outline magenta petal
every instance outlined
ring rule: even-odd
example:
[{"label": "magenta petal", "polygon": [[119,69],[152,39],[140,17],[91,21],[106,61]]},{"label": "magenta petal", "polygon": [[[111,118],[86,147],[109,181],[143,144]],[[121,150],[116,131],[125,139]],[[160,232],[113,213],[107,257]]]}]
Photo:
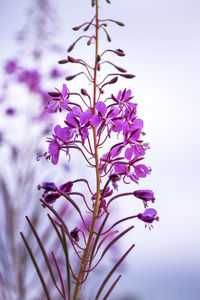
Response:
[{"label": "magenta petal", "polygon": [[65,109],[69,108],[68,107],[69,100],[67,99],[65,99],[62,104],[62,108]]},{"label": "magenta petal", "polygon": [[57,144],[53,141],[53,143],[52,141],[49,145],[49,152],[50,154],[54,154],[58,152],[59,150],[59,148]]},{"label": "magenta petal", "polygon": [[128,90],[127,90],[124,96],[124,101],[128,101],[130,99],[132,91],[130,89]]},{"label": "magenta petal", "polygon": [[62,91],[63,98],[66,98],[68,94],[67,87],[67,85],[65,84],[63,84]]},{"label": "magenta petal", "polygon": [[132,157],[134,152],[133,148],[127,148],[125,152],[125,155],[126,159],[131,160]]},{"label": "magenta petal", "polygon": [[122,164],[115,164],[114,166],[115,172],[119,174],[124,172],[125,170],[125,165],[121,163]]},{"label": "magenta petal", "polygon": [[151,218],[149,217],[153,218],[157,215],[157,211],[155,209],[151,208],[148,208],[144,211],[143,216],[147,217]]},{"label": "magenta petal", "polygon": [[54,133],[59,137],[62,129],[60,125],[56,125],[54,129]]},{"label": "magenta petal", "polygon": [[145,165],[141,164],[140,164],[136,166],[134,166],[134,168],[135,172],[138,177],[142,178],[146,177],[149,172],[149,170]]},{"label": "magenta petal", "polygon": [[74,118],[75,118],[75,116],[73,112],[69,112],[66,117],[66,119],[67,123],[68,123],[74,127],[77,127],[77,123]]},{"label": "magenta petal", "polygon": [[100,113],[101,113],[102,116],[106,116],[105,115],[107,111],[107,108],[104,102],[100,101],[96,103],[96,110]]},{"label": "magenta petal", "polygon": [[133,192],[134,196],[145,201],[150,201],[154,202],[155,200],[154,194],[152,190],[137,190]]},{"label": "magenta petal", "polygon": [[109,118],[113,118],[118,116],[120,112],[116,107],[112,107],[109,112]]},{"label": "magenta petal", "polygon": [[114,124],[115,125],[113,129],[114,132],[118,132],[122,131],[124,123],[122,120],[117,120],[113,121]]},{"label": "magenta petal", "polygon": [[99,116],[100,115],[94,115],[91,120],[91,122],[90,122],[92,126],[96,127],[100,124],[102,120]]},{"label": "magenta petal", "polygon": [[80,125],[87,124],[89,122],[92,115],[91,109],[88,109],[83,113],[82,114],[80,117]]},{"label": "magenta petal", "polygon": [[123,148],[123,145],[119,145],[115,147],[111,150],[111,155],[113,158],[119,155],[120,155],[121,152]]},{"label": "magenta petal", "polygon": [[81,111],[80,107],[74,106],[73,108],[72,106],[72,111],[74,115],[80,117],[82,115],[82,111]]},{"label": "magenta petal", "polygon": [[85,141],[85,140],[88,136],[88,130],[85,126],[81,131],[81,133],[83,141]]}]

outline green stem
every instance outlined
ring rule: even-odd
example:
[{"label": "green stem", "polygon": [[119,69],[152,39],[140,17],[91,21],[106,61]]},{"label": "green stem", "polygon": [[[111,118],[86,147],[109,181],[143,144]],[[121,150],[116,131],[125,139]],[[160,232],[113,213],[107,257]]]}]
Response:
[{"label": "green stem", "polygon": [[[91,244],[93,239],[95,228],[96,221],[97,219],[99,206],[100,196],[100,182],[99,161],[98,152],[97,139],[96,128],[93,127],[93,137],[94,141],[95,157],[96,179],[96,200],[94,208],[93,217],[92,223],[88,239],[86,247],[83,254],[83,258],[82,259],[78,277],[74,294],[74,300],[77,300],[80,291],[82,279],[83,279],[85,269],[86,269],[88,261],[88,257]],[[95,61],[94,76],[93,87],[94,85],[93,100],[93,114],[95,114],[96,99],[97,81],[97,70],[98,64],[97,60],[98,52],[98,33],[99,27],[98,6],[98,0],[96,0],[96,17],[95,15],[96,23],[96,32],[95,53]]]}]

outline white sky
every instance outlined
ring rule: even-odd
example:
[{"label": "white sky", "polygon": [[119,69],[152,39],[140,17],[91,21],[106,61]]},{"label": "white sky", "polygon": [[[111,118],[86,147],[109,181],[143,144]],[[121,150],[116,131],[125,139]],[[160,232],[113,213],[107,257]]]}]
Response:
[{"label": "white sky", "polygon": [[[200,90],[199,86],[200,58],[200,2],[196,0],[152,0],[127,1],[113,0],[110,6],[102,0],[100,15],[123,21],[127,26],[123,28],[112,25],[110,31],[112,39],[111,48],[121,48],[126,52],[126,57],[120,60],[113,58],[123,67],[128,68],[128,72],[136,74],[136,78],[131,81],[119,80],[118,88],[132,88],[138,107],[138,116],[144,119],[146,137],[151,146],[146,160],[153,170],[149,178],[142,181],[141,188],[152,188],[155,192],[157,201],[155,205],[160,217],[160,222],[155,224],[155,228],[153,232],[146,231],[139,223],[132,236],[136,242],[136,247],[131,258],[133,262],[129,277],[135,279],[127,284],[127,278],[121,283],[128,291],[134,291],[141,300],[191,300],[197,300],[200,292],[198,282],[189,279],[200,275],[200,244],[199,233],[200,229],[199,214],[200,205],[199,188],[200,147],[199,132]],[[0,56],[4,59],[13,53],[13,34],[16,28],[20,28],[26,1],[0,0],[0,31],[1,41]],[[63,26],[61,33],[63,46],[67,48],[72,42],[76,34],[71,33],[70,28],[88,19],[92,14],[87,4],[91,1],[82,0],[70,1],[59,0],[57,4]],[[185,289],[182,296],[179,285],[174,286],[173,282],[180,279]],[[152,292],[156,289],[157,293]]]}]

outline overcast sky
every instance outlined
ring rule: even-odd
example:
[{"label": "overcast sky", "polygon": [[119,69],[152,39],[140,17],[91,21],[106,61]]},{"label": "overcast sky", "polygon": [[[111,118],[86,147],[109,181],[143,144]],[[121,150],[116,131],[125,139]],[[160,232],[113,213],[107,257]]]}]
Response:
[{"label": "overcast sky", "polygon": [[[200,2],[196,0],[123,0],[113,0],[111,5],[101,0],[100,16],[111,18],[123,21],[127,25],[123,27],[110,26],[112,41],[111,48],[122,48],[127,55],[121,61],[121,66],[128,69],[128,72],[136,75],[135,79],[131,81],[120,80],[116,90],[127,87],[133,89],[134,99],[138,104],[138,116],[144,120],[146,137],[151,146],[146,161],[152,168],[152,174],[141,182],[141,188],[154,189],[156,196],[155,206],[160,217],[160,222],[155,224],[155,229],[151,232],[145,230],[143,224],[138,224],[133,234],[133,238],[136,242],[136,247],[131,257],[132,264],[128,278],[125,275],[121,283],[127,293],[133,293],[137,295],[139,300],[198,300],[200,291],[197,279],[200,275],[200,241],[199,237],[200,229],[199,215],[200,205],[199,187],[200,147],[199,134],[200,90],[199,86],[200,60]],[[13,37],[16,29],[20,29],[22,23],[25,18],[24,13],[28,0],[0,0],[0,27],[1,45],[0,50],[1,60],[15,54]],[[57,10],[60,17],[60,44],[67,49],[77,34],[71,32],[71,27],[80,24],[92,16],[92,10],[89,6],[90,0],[77,0],[72,1],[56,0]],[[102,49],[107,40],[102,39]],[[113,293],[114,300],[118,295]]]}]

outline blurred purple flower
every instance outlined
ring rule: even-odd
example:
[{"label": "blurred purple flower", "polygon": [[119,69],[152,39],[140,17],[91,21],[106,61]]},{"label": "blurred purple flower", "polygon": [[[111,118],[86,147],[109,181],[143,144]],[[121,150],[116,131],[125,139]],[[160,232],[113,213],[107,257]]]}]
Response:
[{"label": "blurred purple flower", "polygon": [[11,74],[15,72],[17,69],[17,61],[13,60],[9,60],[5,65],[4,69],[7,74]]},{"label": "blurred purple flower", "polygon": [[49,113],[56,113],[57,111],[61,111],[60,112],[64,109],[66,109],[68,108],[69,98],[69,93],[66,84],[63,84],[62,91],[63,92],[57,91],[59,92],[49,92],[49,95],[55,99],[50,100],[47,107]]}]

